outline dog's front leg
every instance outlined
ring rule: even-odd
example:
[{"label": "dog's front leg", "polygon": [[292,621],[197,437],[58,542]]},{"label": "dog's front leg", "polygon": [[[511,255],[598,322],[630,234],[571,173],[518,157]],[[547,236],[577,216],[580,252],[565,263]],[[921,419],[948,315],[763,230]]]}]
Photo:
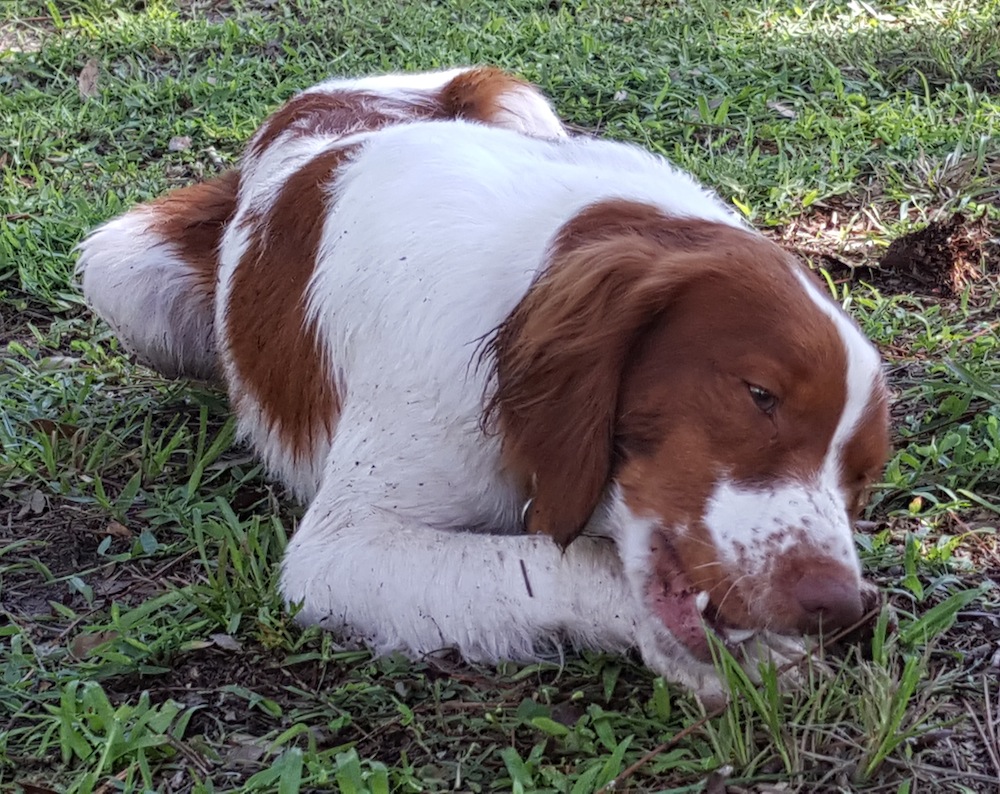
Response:
[{"label": "dog's front leg", "polygon": [[565,552],[547,537],[524,535],[494,535],[416,525],[385,509],[354,504],[342,495],[351,489],[345,484],[322,489],[289,545],[283,567],[280,589],[288,602],[301,605],[298,619],[360,639],[379,653],[399,650],[414,656],[453,647],[469,660],[531,659],[550,652],[557,642],[616,651],[635,645],[638,614],[613,543],[601,538],[579,538]]}]

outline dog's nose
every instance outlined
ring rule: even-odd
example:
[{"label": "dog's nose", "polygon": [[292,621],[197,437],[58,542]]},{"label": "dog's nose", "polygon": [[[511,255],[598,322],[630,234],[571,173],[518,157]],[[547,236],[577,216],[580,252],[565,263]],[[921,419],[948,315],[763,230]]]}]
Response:
[{"label": "dog's nose", "polygon": [[815,633],[821,631],[825,633],[850,626],[858,622],[864,614],[861,593],[856,579],[834,573],[815,571],[802,576],[792,590],[792,595],[797,601],[802,613],[802,624],[801,628],[804,633]]}]

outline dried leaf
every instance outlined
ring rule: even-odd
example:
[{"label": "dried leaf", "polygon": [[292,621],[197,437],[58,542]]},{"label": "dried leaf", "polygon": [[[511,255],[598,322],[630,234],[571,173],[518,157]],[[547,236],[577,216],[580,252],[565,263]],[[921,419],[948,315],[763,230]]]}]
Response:
[{"label": "dried leaf", "polygon": [[191,148],[192,140],[190,136],[173,136],[168,143],[168,151],[175,152],[185,151]]},{"label": "dried leaf", "polygon": [[28,421],[30,426],[48,435],[55,435],[64,439],[70,439],[79,430],[78,426],[67,423],[56,422],[52,420],[41,418]]},{"label": "dried leaf", "polygon": [[230,736],[229,741],[235,744],[226,754],[226,763],[238,766],[256,762],[264,755],[266,747],[262,740],[255,737],[242,734],[234,734]]},{"label": "dried leaf", "polygon": [[727,790],[726,780],[732,775],[733,769],[730,765],[726,765],[717,769],[711,773],[705,783],[704,794],[726,794]]},{"label": "dried leaf", "polygon": [[567,727],[573,727],[586,712],[579,704],[571,701],[566,701],[555,705],[551,709],[551,719],[556,722]]},{"label": "dried leaf", "polygon": [[115,520],[110,520],[106,526],[101,530],[101,534],[109,535],[113,537],[125,539],[131,539],[134,535],[129,529],[119,522]]},{"label": "dried leaf", "polygon": [[[181,653],[188,653],[194,651],[203,650],[212,647],[214,643],[209,640],[191,640],[181,643],[179,649]],[[198,677],[197,668],[191,668],[189,674],[193,679]]]},{"label": "dried leaf", "polygon": [[21,501],[21,507],[14,519],[20,520],[30,515],[40,515],[45,511],[47,502],[44,494],[38,489],[33,489],[27,493]]},{"label": "dried leaf", "polygon": [[38,369],[42,371],[56,371],[70,369],[76,366],[79,362],[79,358],[59,355],[42,358],[37,364]]},{"label": "dried leaf", "polygon": [[210,634],[210,638],[216,646],[225,650],[234,651],[238,651],[242,650],[242,644],[230,635],[222,633]]},{"label": "dried leaf", "polygon": [[931,729],[924,734],[914,737],[910,743],[914,750],[918,751],[946,743],[954,736],[955,730],[948,728]]},{"label": "dried leaf", "polygon": [[776,101],[767,101],[767,107],[781,116],[785,118],[795,120],[799,114],[788,104]]},{"label": "dried leaf", "polygon": [[85,64],[78,77],[78,88],[81,98],[85,100],[97,96],[98,92],[98,84],[99,68],[98,61],[92,58]]},{"label": "dried leaf", "polygon": [[71,642],[69,648],[70,654],[77,659],[82,659],[86,658],[99,646],[116,639],[119,635],[117,631],[111,630],[101,632],[78,634]]},{"label": "dried leaf", "polygon": [[219,153],[213,146],[210,146],[205,149],[205,154],[215,167],[221,169],[225,167],[225,162]]}]

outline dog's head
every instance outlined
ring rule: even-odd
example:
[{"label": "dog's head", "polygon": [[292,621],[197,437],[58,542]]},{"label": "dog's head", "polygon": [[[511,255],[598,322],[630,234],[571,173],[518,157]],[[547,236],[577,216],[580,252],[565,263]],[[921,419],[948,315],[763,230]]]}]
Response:
[{"label": "dog's head", "polygon": [[605,497],[620,504],[610,523],[628,572],[643,579],[648,607],[698,657],[706,654],[700,618],[734,635],[750,629],[803,634],[850,625],[862,616],[860,567],[853,541],[853,520],[865,503],[867,486],[879,476],[887,451],[887,397],[877,351],[804,266],[759,235],[722,223],[667,217],[651,206],[615,200],[593,206],[564,226],[552,247],[550,263],[492,340],[497,388],[487,409],[501,433],[505,464],[522,479],[532,499],[526,518],[528,528],[568,545],[584,528]]}]

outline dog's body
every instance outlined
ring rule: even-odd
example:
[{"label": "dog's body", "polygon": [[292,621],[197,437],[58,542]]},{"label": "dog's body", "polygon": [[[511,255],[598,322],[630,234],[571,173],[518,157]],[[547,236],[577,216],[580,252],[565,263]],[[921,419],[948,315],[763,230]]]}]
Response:
[{"label": "dog's body", "polygon": [[378,650],[419,654],[455,646],[469,659],[531,658],[555,640],[611,650],[638,647],[649,666],[704,693],[718,690],[701,620],[734,644],[758,636],[748,655],[787,644],[780,636],[849,624],[861,614],[861,582],[849,517],[885,457],[886,407],[877,354],[796,262],[747,228],[710,193],[658,158],[626,145],[569,137],[541,93],[497,70],[477,69],[415,76],[329,82],[295,98],[268,120],[250,143],[239,173],[171,194],[102,226],[83,243],[80,265],[86,297],[141,357],[167,373],[223,379],[243,433],[269,466],[310,507],[288,547],[281,588],[303,620],[356,636]]}]

